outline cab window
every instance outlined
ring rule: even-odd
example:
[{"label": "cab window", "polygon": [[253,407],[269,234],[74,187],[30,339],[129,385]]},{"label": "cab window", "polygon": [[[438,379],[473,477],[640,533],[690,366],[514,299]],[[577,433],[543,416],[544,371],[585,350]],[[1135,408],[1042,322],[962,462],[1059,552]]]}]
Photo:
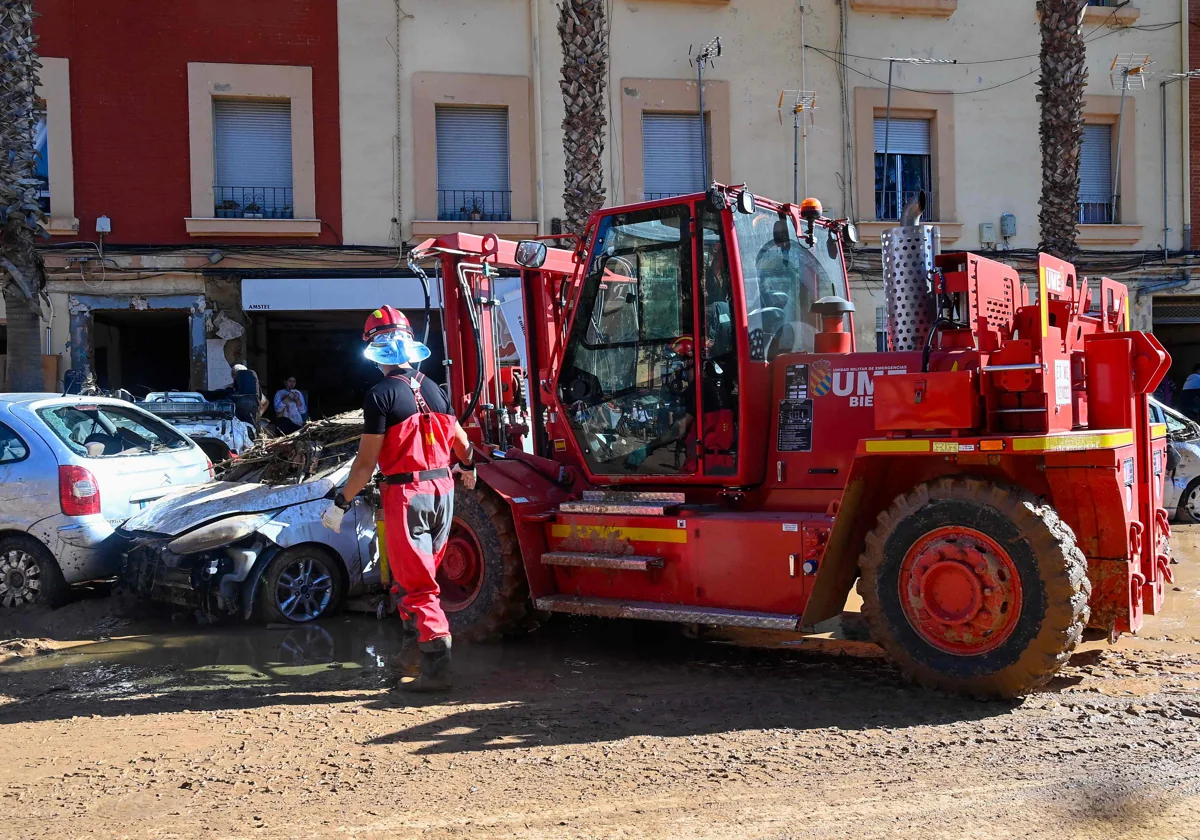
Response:
[{"label": "cab window", "polygon": [[609,216],[601,219],[583,283],[558,390],[567,418],[592,471],[598,474],[680,474],[695,469],[687,463],[685,440],[695,413],[693,341],[693,275],[689,210],[683,204]]},{"label": "cab window", "polygon": [[781,353],[812,352],[820,321],[811,311],[812,304],[823,295],[845,296],[845,278],[842,270],[839,244],[833,231],[820,227],[815,228],[813,248],[797,235],[789,216],[772,210],[761,209],[751,214],[733,213],[747,304],[751,359],[760,361]]}]

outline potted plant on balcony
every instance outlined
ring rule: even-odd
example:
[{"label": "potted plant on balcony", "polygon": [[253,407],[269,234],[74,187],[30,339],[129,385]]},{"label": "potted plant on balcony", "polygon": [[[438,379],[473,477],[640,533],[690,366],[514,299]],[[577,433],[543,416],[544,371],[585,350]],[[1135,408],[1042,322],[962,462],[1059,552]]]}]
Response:
[{"label": "potted plant on balcony", "polygon": [[216,208],[219,214],[233,215],[238,210],[240,206],[237,201],[230,199],[225,199],[218,204]]},{"label": "potted plant on balcony", "polygon": [[469,217],[470,221],[481,221],[483,217],[483,205],[482,200],[477,198],[473,202],[470,210]]},{"label": "potted plant on balcony", "polygon": [[253,201],[245,205],[243,217],[246,218],[250,218],[259,219],[263,218],[262,210],[262,206],[256,202]]}]

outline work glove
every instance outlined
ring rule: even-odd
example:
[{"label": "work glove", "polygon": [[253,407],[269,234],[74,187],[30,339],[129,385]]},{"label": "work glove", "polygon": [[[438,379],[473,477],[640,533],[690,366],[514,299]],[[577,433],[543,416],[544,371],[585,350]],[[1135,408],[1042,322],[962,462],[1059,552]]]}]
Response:
[{"label": "work glove", "polygon": [[473,465],[468,469],[464,469],[461,464],[455,464],[452,468],[452,474],[458,477],[466,490],[473,490],[476,485],[477,478],[475,469]]},{"label": "work glove", "polygon": [[337,533],[340,533],[344,517],[346,512],[335,504],[331,502],[322,514],[321,520],[323,525]]}]

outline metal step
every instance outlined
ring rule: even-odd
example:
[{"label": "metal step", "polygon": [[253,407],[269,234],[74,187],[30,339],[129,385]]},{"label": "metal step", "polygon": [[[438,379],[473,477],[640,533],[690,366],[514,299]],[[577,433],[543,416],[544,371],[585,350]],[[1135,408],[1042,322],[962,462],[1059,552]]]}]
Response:
[{"label": "metal step", "polygon": [[559,504],[559,511],[563,513],[600,515],[661,516],[669,509],[677,507],[685,503],[685,495],[681,493],[664,493],[594,490],[583,491],[583,499],[579,501],[570,501]]},{"label": "metal step", "polygon": [[663,558],[655,556],[637,555],[619,555],[579,552],[556,551],[543,554],[540,561],[545,565],[550,565],[637,571],[646,571],[656,568],[661,568],[664,564]]},{"label": "metal step", "polygon": [[619,618],[780,630],[795,630],[799,621],[799,615],[792,615],[646,602],[564,595],[552,595],[536,599],[536,608],[545,611]]}]

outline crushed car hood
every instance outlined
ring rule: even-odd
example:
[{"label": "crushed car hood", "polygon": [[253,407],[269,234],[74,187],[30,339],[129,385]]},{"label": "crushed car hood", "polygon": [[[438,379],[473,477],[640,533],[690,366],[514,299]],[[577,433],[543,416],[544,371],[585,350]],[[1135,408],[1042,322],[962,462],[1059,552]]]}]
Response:
[{"label": "crushed car hood", "polygon": [[165,497],[126,521],[123,527],[124,531],[172,535],[179,535],[212,520],[238,514],[264,512],[320,499],[329,494],[345,478],[344,471],[339,470],[325,476],[297,485],[267,485],[251,482],[213,482],[196,489]]}]

